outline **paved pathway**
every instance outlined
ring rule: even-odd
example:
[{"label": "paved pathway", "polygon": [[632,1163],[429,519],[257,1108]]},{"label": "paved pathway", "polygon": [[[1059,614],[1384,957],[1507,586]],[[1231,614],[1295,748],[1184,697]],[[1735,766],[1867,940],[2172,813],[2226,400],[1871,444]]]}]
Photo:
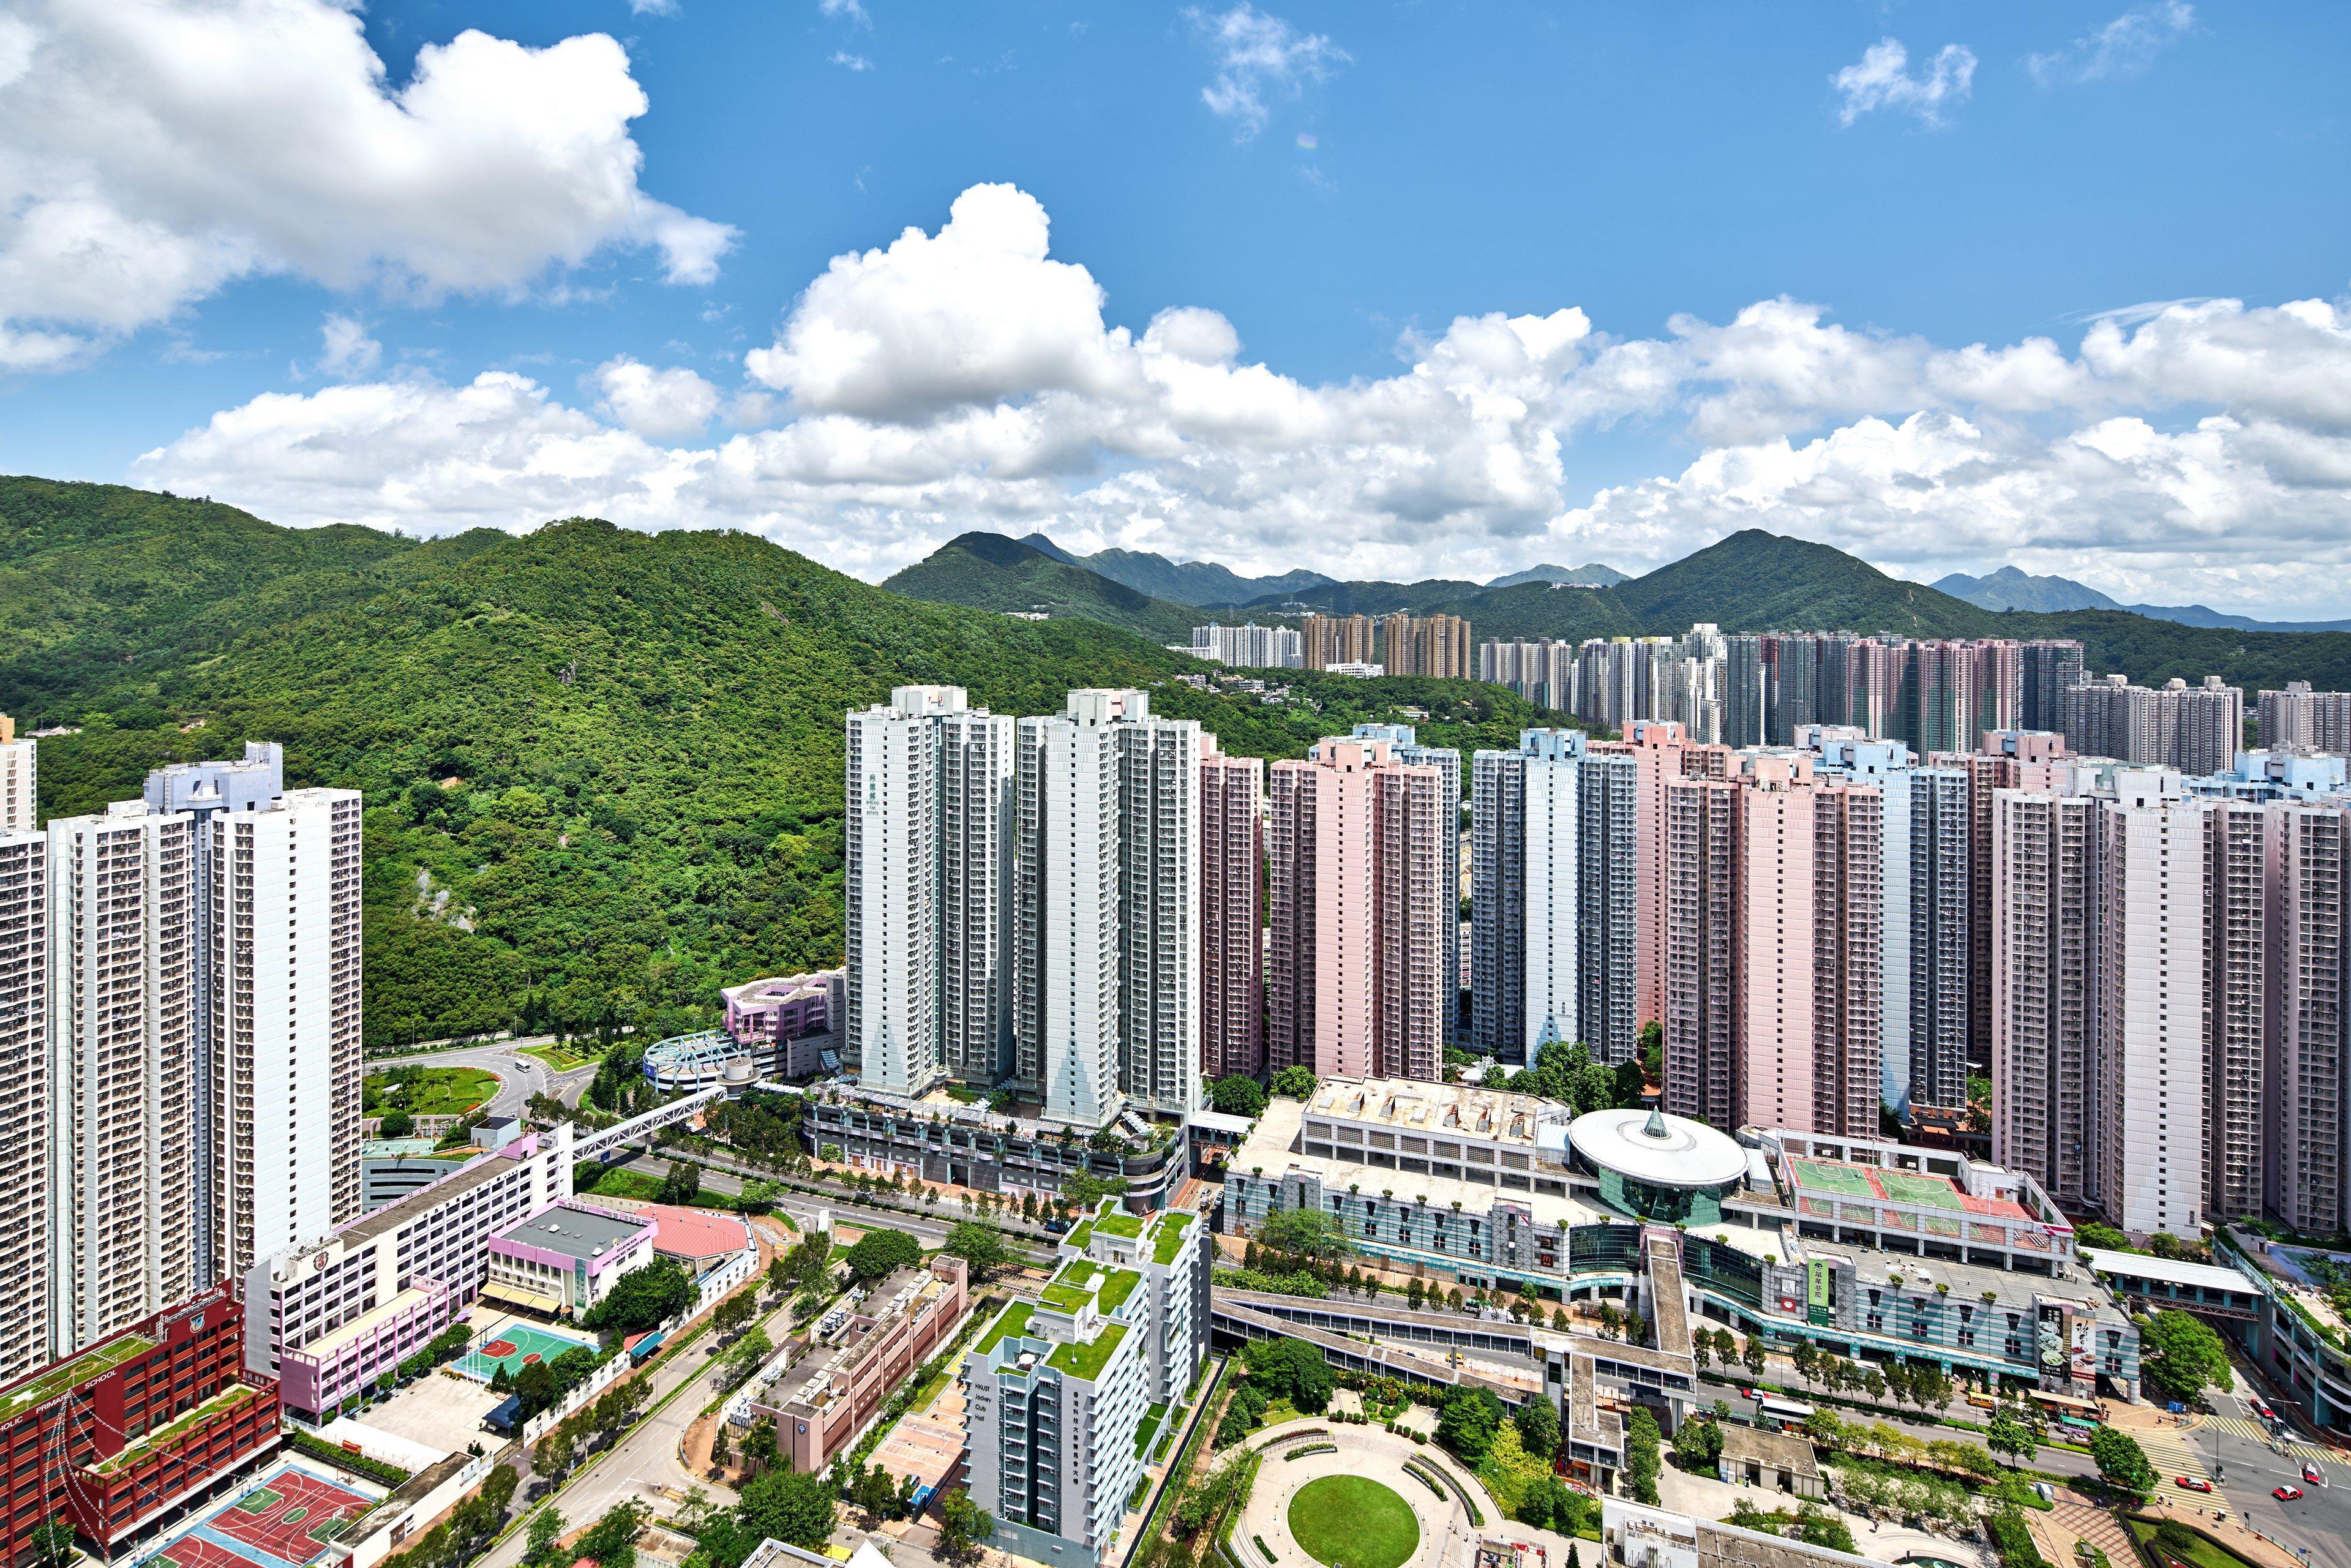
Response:
[{"label": "paved pathway", "polygon": [[[1289,1533],[1288,1514],[1292,1499],[1308,1482],[1329,1476],[1358,1476],[1389,1487],[1410,1506],[1421,1529],[1418,1549],[1403,1568],[1466,1568],[1474,1563],[1478,1534],[1459,1500],[1449,1493],[1440,1500],[1420,1480],[1405,1472],[1404,1459],[1418,1456],[1432,1469],[1445,1469],[1464,1479],[1429,1448],[1416,1447],[1381,1429],[1305,1420],[1279,1426],[1252,1441],[1265,1455],[1232,1542],[1234,1555],[1251,1568],[1265,1568],[1266,1555],[1255,1543],[1261,1538],[1279,1563],[1296,1564],[1312,1562]],[[1333,1444],[1333,1451],[1292,1460],[1282,1458],[1283,1451],[1321,1443]],[[1494,1504],[1472,1479],[1465,1480],[1491,1524],[1499,1522]],[[1559,1568],[1565,1561],[1563,1548],[1552,1553],[1548,1568]],[[1543,1534],[1510,1523],[1501,1527],[1516,1535]],[[1318,1438],[1301,1436],[1320,1429],[1328,1434]]]},{"label": "paved pathway", "polygon": [[412,1063],[430,1067],[470,1067],[489,1071],[499,1078],[499,1088],[486,1107],[493,1115],[521,1115],[530,1093],[559,1092],[551,1084],[570,1090],[575,1081],[582,1086],[593,1077],[593,1067],[558,1076],[541,1061],[520,1053],[522,1047],[546,1042],[550,1037],[541,1036],[455,1050],[442,1050],[408,1055],[369,1057],[364,1065],[369,1072],[393,1065]]}]

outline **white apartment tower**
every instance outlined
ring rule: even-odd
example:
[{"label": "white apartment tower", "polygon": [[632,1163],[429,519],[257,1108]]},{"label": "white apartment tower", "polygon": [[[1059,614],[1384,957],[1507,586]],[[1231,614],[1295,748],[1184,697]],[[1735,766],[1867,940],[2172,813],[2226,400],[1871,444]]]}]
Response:
[{"label": "white apartment tower", "polygon": [[1200,889],[1202,862],[1200,778],[1205,739],[1197,721],[1153,717],[1138,692],[1128,695],[1127,711],[1114,727],[1119,766],[1118,861],[1122,1057],[1119,1086],[1127,1099],[1150,1111],[1180,1115],[1207,1106],[1199,1049],[1201,1009]]},{"label": "white apartment tower", "polygon": [[1017,746],[1015,1026],[1018,1078],[1042,1097],[1047,1117],[1084,1126],[1101,1127],[1117,1113],[1121,1082],[1121,755],[1117,727],[1142,694],[1092,689],[1070,692],[1064,714],[1019,719]]},{"label": "white apartment tower", "polygon": [[1580,952],[1583,937],[1580,900],[1583,868],[1581,828],[1583,737],[1578,733],[1555,729],[1523,732],[1523,930],[1524,1059],[1531,1063],[1542,1045],[1586,1039],[1581,1025]]},{"label": "white apartment tower", "polygon": [[55,820],[47,829],[51,1092],[51,1345],[67,1354],[190,1295],[196,1286],[194,1086],[197,1017],[202,1005],[196,973],[198,880],[193,819],[134,801],[116,804],[101,814]]},{"label": "white apartment tower", "polygon": [[846,738],[846,1040],[866,1087],[917,1097],[946,1073],[987,1087],[1000,1078],[1008,1034],[1004,993],[1013,720],[969,708],[965,690],[949,685],[893,688],[889,703],[849,714]]},{"label": "white apartment tower", "polygon": [[2099,1198],[2110,1220],[2128,1233],[2195,1236],[2204,1211],[2205,1103],[2205,841],[2199,807],[2181,796],[2178,774],[2120,768],[2114,774],[2114,796],[2098,800],[2099,905],[2096,1067],[2099,1109]]},{"label": "white apartment tower", "polygon": [[206,824],[209,963],[209,1157],[204,1161],[213,1235],[205,1250],[216,1273],[241,1275],[255,1262],[346,1226],[360,1215],[360,794],[350,789],[309,789],[284,792],[267,809],[226,811]]},{"label": "white apartment tower", "polygon": [[[151,812],[188,814],[193,821],[197,886],[209,890],[214,875],[214,823],[226,813],[262,810],[284,791],[282,747],[275,742],[246,742],[242,760],[209,760],[171,764],[149,773],[142,795]],[[220,1185],[211,1162],[229,1134],[213,1122],[217,1097],[211,1074],[220,1055],[213,1033],[219,979],[214,968],[213,899],[206,894],[196,901],[195,980],[198,996],[206,999],[198,1009],[194,1062],[197,1281],[205,1287],[231,1270],[212,1249],[221,1229],[212,1206]],[[356,1058],[351,1064],[351,1093],[358,1093],[359,1071]]]},{"label": "white apartment tower", "polygon": [[39,832],[0,827],[0,1383],[40,1368],[50,1358],[48,968],[47,837]]}]

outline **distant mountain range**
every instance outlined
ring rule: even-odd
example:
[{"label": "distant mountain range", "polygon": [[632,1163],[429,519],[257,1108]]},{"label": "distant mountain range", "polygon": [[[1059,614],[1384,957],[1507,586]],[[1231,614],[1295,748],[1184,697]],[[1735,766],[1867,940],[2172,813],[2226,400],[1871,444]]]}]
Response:
[{"label": "distant mountain range", "polygon": [[[1177,602],[1144,592],[1098,570],[1103,557],[1076,558],[1037,535],[1024,541],[980,532],[962,535],[884,583],[897,592],[958,604],[1105,621],[1165,643],[1187,642],[1190,625],[1207,620],[1272,619],[1307,610],[1333,614],[1454,613],[1471,621],[1476,640],[1671,634],[1708,621],[1729,632],[1832,629],[1917,636],[2075,637],[2084,643],[2088,668],[2151,682],[2215,674],[2252,690],[2306,678],[2324,689],[2351,689],[2351,628],[2284,629],[2201,612],[2218,624],[2176,613],[2090,602],[2055,608],[1995,607],[1889,574],[1825,545],[1746,529],[1652,572],[1596,587],[1558,587],[1549,575],[1489,584],[1441,579],[1411,583],[1233,578],[1243,588],[1284,585],[1235,601]],[[1106,551],[1132,577],[1132,562],[1161,559]],[[1171,570],[1189,573],[1224,570],[1188,562]],[[2064,580],[2024,579],[2042,593]]]},{"label": "distant mountain range", "polygon": [[1607,587],[1628,580],[1628,575],[1601,563],[1588,563],[1581,567],[1566,568],[1545,564],[1496,578],[1485,585],[1489,589],[1502,589],[1537,581],[1580,587]]},{"label": "distant mountain range", "polygon": [[1989,610],[2056,613],[2083,609],[2116,611],[2197,627],[2278,632],[2351,632],[2351,621],[2309,622],[2266,622],[2241,615],[2214,611],[2203,605],[2168,606],[2121,603],[2088,585],[2055,575],[2033,576],[2010,565],[1978,578],[1953,572],[1933,584],[1937,590]]},{"label": "distant mountain range", "polygon": [[1310,570],[1297,570],[1279,576],[1252,579],[1241,576],[1218,563],[1176,562],[1155,553],[1111,549],[1088,557],[1070,553],[1039,532],[1019,541],[1064,564],[1081,567],[1151,597],[1181,604],[1199,606],[1239,603],[1329,583],[1334,580]]}]

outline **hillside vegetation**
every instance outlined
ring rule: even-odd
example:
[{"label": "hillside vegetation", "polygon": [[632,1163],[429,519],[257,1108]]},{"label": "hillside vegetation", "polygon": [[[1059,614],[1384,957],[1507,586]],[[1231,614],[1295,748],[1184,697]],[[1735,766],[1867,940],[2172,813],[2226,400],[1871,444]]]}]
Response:
[{"label": "hillside vegetation", "polygon": [[[1330,583],[1198,612],[1267,618],[1276,603],[1297,601],[1329,614],[1450,613],[1470,620],[1475,640],[1674,635],[1700,622],[1714,622],[1726,632],[1838,630],[1920,637],[2071,637],[2082,640],[2092,673],[2123,673],[2144,684],[2216,674],[2251,692],[2304,678],[2322,689],[2351,689],[2351,632],[2267,631],[2188,625],[2119,610],[2080,609],[2051,613],[1992,611],[1922,584],[1897,579],[1830,547],[1750,528],[1641,577],[1597,589],[1531,582],[1496,589],[1459,580]],[[892,580],[908,591],[965,603],[990,591],[988,559],[966,535],[953,575],[927,579],[921,562]],[[1088,612],[1073,600],[1068,613]]]},{"label": "hillside vegetation", "polygon": [[[1319,736],[1416,706],[1433,716],[1426,737],[1466,747],[1508,744],[1540,715],[1505,691],[1460,682],[1301,679],[1281,705],[1196,691],[1169,678],[1199,664],[1085,619],[1035,623],[904,598],[849,579],[754,536],[690,531],[647,535],[576,518],[518,538],[496,534],[388,548],[354,565],[368,538],[318,543],[228,508],[211,508],[183,533],[166,502],[115,570],[153,602],[175,575],[211,585],[181,641],[133,642],[131,660],[84,660],[71,679],[44,680],[35,653],[0,663],[0,707],[37,722],[80,723],[82,734],[41,742],[44,812],[83,811],[137,793],[144,770],[166,759],[235,754],[246,737],[285,741],[290,783],[347,786],[365,791],[365,1020],[371,1046],[500,1027],[632,1022],[667,1032],[709,1019],[718,987],[757,975],[838,963],[841,951],[841,714],[910,681],[958,683],[998,712],[1052,712],[1074,685],[1144,685],[1160,710],[1202,720],[1233,754],[1297,757]],[[99,539],[106,516],[140,511],[139,493],[98,486],[0,489],[0,572],[47,570],[74,527]],[[52,647],[100,647],[116,601],[92,595],[53,607],[43,632]],[[40,495],[48,549],[18,553],[34,530],[15,507],[26,493]]]},{"label": "hillside vegetation", "polygon": [[1004,612],[1043,612],[1055,618],[1077,617],[1121,627],[1162,644],[1189,643],[1192,624],[1202,618],[1190,607],[1165,602],[1067,559],[1055,558],[1028,543],[987,533],[968,533],[948,542],[930,556],[886,580],[883,587],[914,598]]}]

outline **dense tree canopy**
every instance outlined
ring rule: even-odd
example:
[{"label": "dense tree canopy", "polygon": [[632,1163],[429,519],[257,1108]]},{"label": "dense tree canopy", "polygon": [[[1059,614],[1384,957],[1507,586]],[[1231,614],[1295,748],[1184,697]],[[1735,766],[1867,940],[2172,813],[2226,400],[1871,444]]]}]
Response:
[{"label": "dense tree canopy", "polygon": [[657,1255],[652,1261],[622,1275],[580,1319],[589,1329],[625,1334],[650,1332],[666,1320],[687,1311],[696,1300],[696,1287],[676,1260]]}]

